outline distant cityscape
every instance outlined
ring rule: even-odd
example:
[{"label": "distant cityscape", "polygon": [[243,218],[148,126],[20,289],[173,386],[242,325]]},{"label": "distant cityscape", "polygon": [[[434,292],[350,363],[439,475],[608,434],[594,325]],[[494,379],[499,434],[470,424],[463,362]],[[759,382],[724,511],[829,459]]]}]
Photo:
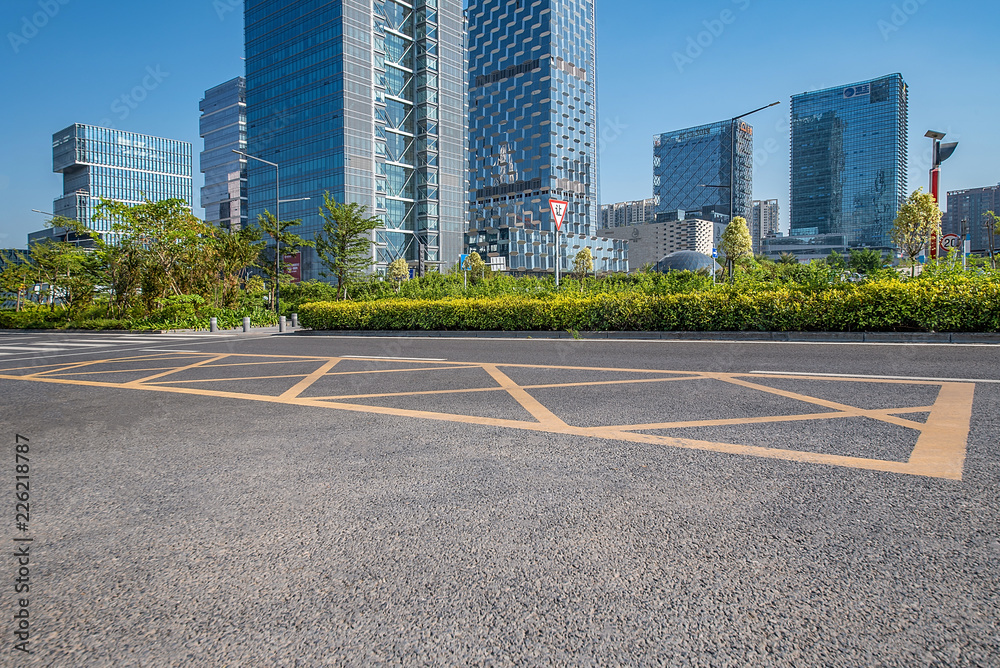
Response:
[{"label": "distant cityscape", "polygon": [[[788,234],[783,234],[775,192],[759,198],[753,188],[753,127],[748,116],[663,132],[652,140],[653,193],[636,193],[637,200],[600,204],[594,0],[553,0],[551,5],[510,0],[473,0],[465,11],[460,0],[418,1],[412,6],[387,0],[306,1],[246,0],[245,74],[208,89],[200,103],[200,169],[206,180],[199,197],[206,221],[230,232],[252,224],[266,210],[303,222],[296,231],[308,240],[322,227],[318,207],[327,191],[340,202],[359,202],[384,223],[372,236],[373,271],[380,272],[399,257],[412,266],[451,268],[462,253],[477,252],[496,270],[522,274],[568,271],[578,250],[589,248],[600,271],[635,271],[679,250],[711,255],[726,225],[736,216],[747,219],[755,253],[773,257],[792,253],[802,262],[859,247],[894,253],[889,230],[910,189],[906,174],[909,89],[900,73],[791,96]],[[175,197],[193,206],[193,148],[190,143],[78,123],[53,134],[53,170],[63,175],[63,192],[54,199],[52,214],[80,221],[99,233],[109,233],[108,222],[93,219],[100,199],[131,203]],[[969,236],[972,253],[993,252],[993,231],[982,223],[985,211],[1000,210],[1000,184],[948,192],[943,232]],[[304,247],[299,261],[302,280],[320,279],[316,250]],[[49,238],[87,243],[58,226],[29,234],[29,245]],[[551,198],[567,202],[567,214],[559,231],[547,204]]]}]

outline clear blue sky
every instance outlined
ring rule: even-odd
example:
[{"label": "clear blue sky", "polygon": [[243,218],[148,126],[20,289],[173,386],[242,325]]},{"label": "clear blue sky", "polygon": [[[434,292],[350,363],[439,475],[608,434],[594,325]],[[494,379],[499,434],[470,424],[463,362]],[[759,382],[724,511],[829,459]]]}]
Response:
[{"label": "clear blue sky", "polygon": [[[944,190],[1000,183],[1000,86],[1000,44],[996,4],[982,0],[841,0],[833,4],[782,0],[718,0],[696,3],[660,0],[598,1],[601,125],[605,143],[601,158],[602,202],[652,196],[652,139],[657,133],[728,118],[779,99],[783,104],[752,117],[757,151],[754,197],[781,199],[783,228],[788,226],[788,102],[791,94],[901,72],[910,86],[910,190],[925,184],[930,141],[922,137],[929,128],[943,131],[962,144],[943,170]],[[73,123],[112,124],[118,128],[186,140],[195,144],[196,206],[198,202],[198,104],[206,89],[242,73],[242,3],[237,0],[180,0],[124,3],[107,0],[3,0],[0,10],[0,84],[4,93],[0,119],[0,247],[25,247],[27,232],[42,228],[45,218],[29,210],[48,211],[61,191],[61,177],[51,172],[51,134]],[[145,83],[151,88],[133,110],[119,99]],[[689,39],[702,45],[689,51]]]}]

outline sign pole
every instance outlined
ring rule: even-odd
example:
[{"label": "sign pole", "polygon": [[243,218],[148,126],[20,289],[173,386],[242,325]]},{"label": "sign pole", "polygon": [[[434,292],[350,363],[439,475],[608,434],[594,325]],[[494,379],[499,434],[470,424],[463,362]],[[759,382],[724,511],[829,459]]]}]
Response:
[{"label": "sign pole", "polygon": [[560,231],[557,227],[556,242],[556,246],[555,250],[556,254],[555,275],[555,280],[556,288],[558,288],[560,284],[560,267],[561,261],[560,243],[559,245],[560,237]]},{"label": "sign pole", "polygon": [[561,226],[564,221],[568,208],[568,201],[550,199],[549,202],[554,224],[556,228],[556,247],[555,252],[556,258],[555,275],[557,288],[559,287],[560,279],[560,267],[561,261],[560,240]]}]

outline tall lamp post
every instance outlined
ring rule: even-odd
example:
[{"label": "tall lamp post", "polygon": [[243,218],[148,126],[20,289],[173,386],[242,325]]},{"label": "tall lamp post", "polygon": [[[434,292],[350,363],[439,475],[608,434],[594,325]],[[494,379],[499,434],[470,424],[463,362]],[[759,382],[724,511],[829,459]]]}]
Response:
[{"label": "tall lamp post", "polygon": [[280,315],[280,235],[281,231],[280,224],[280,204],[283,203],[309,200],[310,198],[280,199],[280,168],[278,164],[246,153],[233,148],[232,152],[242,156],[246,159],[253,160],[269,165],[275,169],[276,195],[276,210],[275,217],[276,221],[275,248],[275,313]]},{"label": "tall lamp post", "polygon": [[[928,131],[924,136],[932,140],[932,156],[930,172],[929,187],[936,204],[940,206],[939,188],[940,184],[940,165],[953,154],[958,146],[957,142],[942,144],[941,141],[947,134],[936,131]],[[936,258],[938,254],[938,244],[937,233],[932,233],[930,243],[930,258]]]},{"label": "tall lamp post", "polygon": [[780,100],[754,110],[732,118],[730,122],[731,140],[730,180],[729,184],[730,202],[729,210],[730,220],[735,217],[734,206],[734,190],[735,160],[735,147],[737,139],[737,132],[736,121],[772,107],[780,104]]}]

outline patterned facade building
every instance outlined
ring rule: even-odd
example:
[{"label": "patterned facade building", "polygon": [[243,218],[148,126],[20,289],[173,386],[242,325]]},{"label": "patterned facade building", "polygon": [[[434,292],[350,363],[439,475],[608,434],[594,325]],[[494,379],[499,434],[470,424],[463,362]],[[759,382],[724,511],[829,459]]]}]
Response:
[{"label": "patterned facade building", "polygon": [[753,161],[753,127],[742,120],[731,120],[662,134],[654,140],[653,175],[657,220],[677,217],[677,211],[698,211],[701,218],[713,219],[722,214],[728,219],[734,216],[741,216],[749,220],[751,213]]},{"label": "patterned facade building", "polygon": [[[593,0],[472,0],[469,5],[469,125],[470,133],[468,250],[497,259],[514,272],[552,272],[558,255],[563,271],[570,269],[573,256],[584,247],[591,248],[598,271],[623,271],[627,268],[626,244],[598,237],[598,170],[596,32]],[[549,209],[550,198],[569,202],[557,253],[555,224]]]},{"label": "patterned facade building", "polygon": [[[276,206],[275,178],[280,175],[281,200],[295,200],[281,206],[281,219],[301,219],[303,225],[295,231],[308,239],[323,226],[319,211],[325,191],[339,202],[361,204],[385,226],[373,233],[372,251],[376,272],[398,257],[417,265],[419,255],[430,267],[453,264],[462,252],[466,222],[467,164],[466,24],[460,0],[417,0],[412,3],[390,0],[246,0],[245,18],[248,121],[248,153],[280,165],[277,169],[250,159],[248,170],[250,219]],[[321,277],[315,250],[303,250],[301,269],[304,281]]]}]

